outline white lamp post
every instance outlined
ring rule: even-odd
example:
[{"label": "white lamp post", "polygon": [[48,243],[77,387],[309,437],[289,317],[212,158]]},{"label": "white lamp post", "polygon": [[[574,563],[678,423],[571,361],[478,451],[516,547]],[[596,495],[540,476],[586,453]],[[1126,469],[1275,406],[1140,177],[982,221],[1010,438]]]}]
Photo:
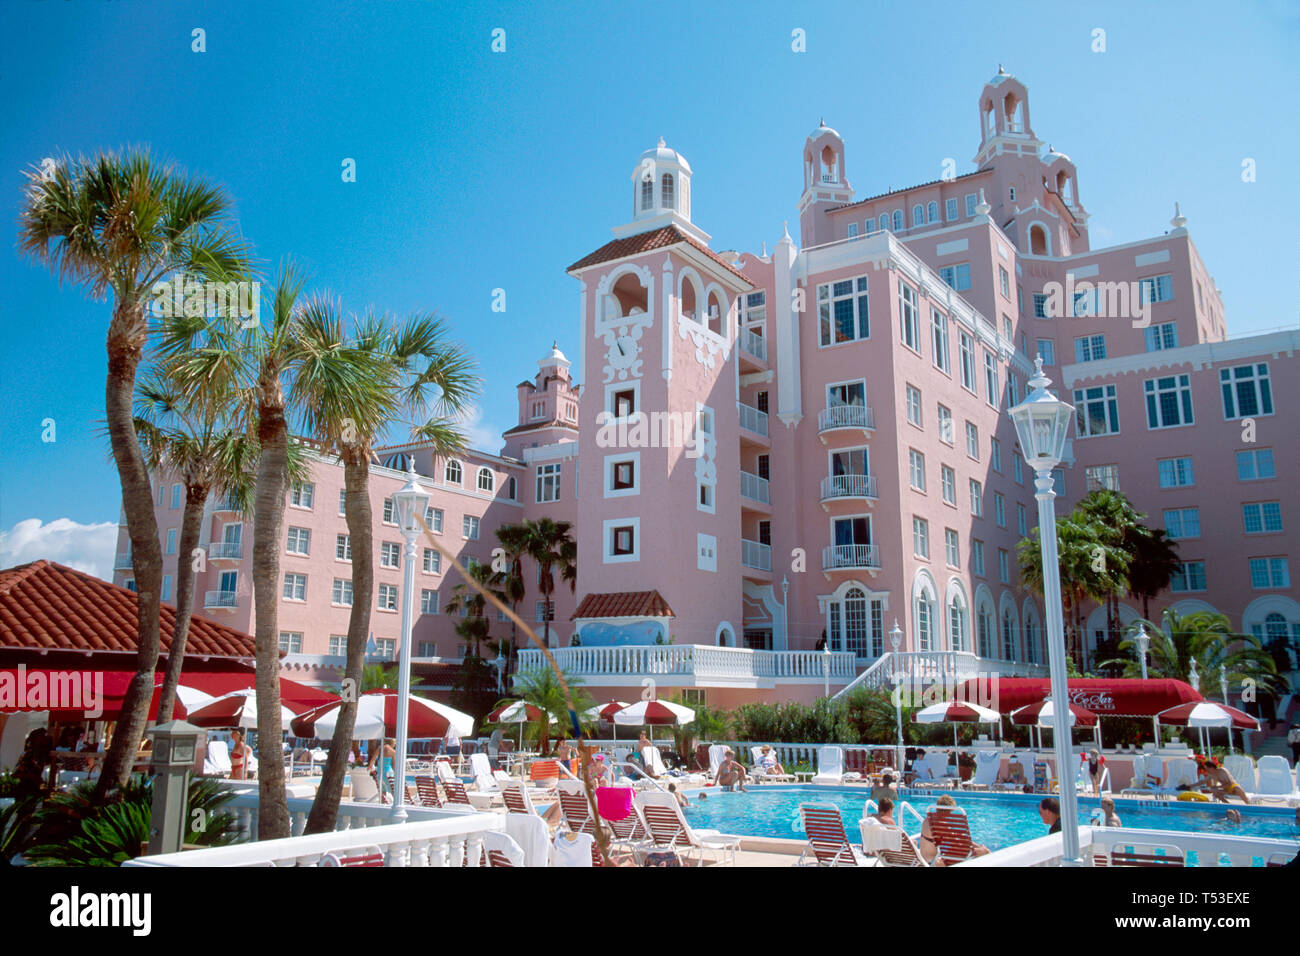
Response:
[{"label": "white lamp post", "polygon": [[788,594],[789,586],[788,577],[783,576],[782,584],[783,598],[783,648],[789,648],[788,613]]},{"label": "white lamp post", "polygon": [[1148,676],[1147,669],[1147,656],[1151,638],[1147,632],[1143,623],[1139,623],[1138,627],[1138,631],[1134,638],[1140,655],[1141,671],[1142,679],[1146,680]]},{"label": "white lamp post", "polygon": [[892,666],[894,683],[893,697],[896,710],[897,744],[896,762],[900,781],[904,762],[904,746],[901,713],[901,673],[898,668],[897,664],[899,649],[901,645],[902,632],[895,617],[894,624],[889,633],[893,654]]},{"label": "white lamp post", "polygon": [[824,643],[823,652],[824,678],[824,696],[829,698],[829,678],[831,654],[829,643],[829,635]]},{"label": "white lamp post", "polygon": [[[395,823],[403,823],[408,818],[404,807],[405,785],[405,763],[407,748],[410,679],[412,649],[411,645],[413,625],[413,596],[417,537],[419,532],[418,516],[423,515],[430,501],[430,495],[419,485],[411,458],[408,462],[407,483],[392,496],[394,516],[405,539],[405,549],[403,565],[403,589],[401,597],[401,640],[399,652],[398,702],[395,765],[394,769],[395,779],[392,818]],[[380,764],[382,777],[382,749]]]},{"label": "white lamp post", "polygon": [[1034,472],[1041,541],[1043,583],[1047,616],[1050,682],[1053,705],[1053,739],[1059,789],[1063,843],[1063,866],[1080,866],[1078,831],[1077,798],[1073,781],[1061,591],[1054,502],[1055,494],[1052,473],[1063,457],[1070,422],[1076,410],[1049,391],[1050,380],[1043,374],[1041,355],[1035,361],[1035,377],[1028,383],[1031,389],[1023,402],[1009,410],[1025,460]]}]

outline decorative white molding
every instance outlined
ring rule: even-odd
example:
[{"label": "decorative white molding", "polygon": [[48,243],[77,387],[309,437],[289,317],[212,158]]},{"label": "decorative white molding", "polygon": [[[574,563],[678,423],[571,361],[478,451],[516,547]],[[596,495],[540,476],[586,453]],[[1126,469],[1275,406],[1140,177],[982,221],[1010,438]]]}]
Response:
[{"label": "decorative white molding", "polygon": [[1069,387],[1091,380],[1189,365],[1193,370],[1204,370],[1218,363],[1248,359],[1292,357],[1300,348],[1300,327],[1276,332],[1142,353],[1137,353],[1085,363],[1075,363],[1061,367],[1062,386]]}]

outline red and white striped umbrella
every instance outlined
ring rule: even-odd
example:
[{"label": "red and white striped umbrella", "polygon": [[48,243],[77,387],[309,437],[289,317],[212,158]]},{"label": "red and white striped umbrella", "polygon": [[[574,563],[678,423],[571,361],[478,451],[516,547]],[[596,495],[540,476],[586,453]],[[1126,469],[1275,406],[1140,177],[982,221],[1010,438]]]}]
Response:
[{"label": "red and white striped umbrella", "polygon": [[976,704],[958,701],[947,701],[931,705],[916,712],[912,720],[917,723],[998,722],[1001,718],[1000,713]]},{"label": "red and white striped umbrella", "polygon": [[674,725],[691,723],[695,718],[695,711],[681,705],[659,700],[643,700],[617,711],[613,717],[614,724],[631,725]]},{"label": "red and white striped umbrella", "polygon": [[[239,689],[213,699],[190,712],[186,720],[198,727],[257,729],[257,703],[255,689]],[[288,707],[280,705],[281,729],[288,730],[295,717],[294,712]]]},{"label": "red and white striped umbrella", "polygon": [[1162,711],[1155,716],[1161,724],[1180,726],[1221,728],[1229,727],[1240,730],[1260,730],[1260,724],[1256,718],[1235,708],[1208,700],[1203,700],[1198,702],[1183,704]]},{"label": "red and white striped umbrella", "polygon": [[[501,706],[490,712],[485,718],[485,722],[496,723],[530,723],[541,720],[542,711],[534,705],[518,700]],[[557,722],[557,718],[551,714],[551,723]]]},{"label": "red and white striped umbrella", "polygon": [[584,716],[591,720],[613,720],[615,714],[627,708],[629,704],[625,702],[611,700],[608,704],[593,706],[584,712]]},{"label": "red and white striped umbrella", "polygon": [[[1010,717],[1012,723],[1019,726],[1034,725],[1041,727],[1052,727],[1054,723],[1054,710],[1052,702],[1049,698],[1034,704],[1030,704],[1012,711]],[[1096,725],[1098,718],[1097,714],[1078,705],[1070,704],[1068,708],[1070,726],[1091,727]]]},{"label": "red and white striped umbrella", "polygon": [[[407,737],[412,738],[432,738],[445,736],[449,726],[454,726],[462,736],[473,733],[474,717],[448,706],[413,694],[409,698]],[[364,693],[358,701],[356,720],[352,736],[355,741],[397,736],[398,690],[383,689]],[[291,725],[293,733],[299,737],[332,738],[342,703],[341,699],[298,715]]]}]

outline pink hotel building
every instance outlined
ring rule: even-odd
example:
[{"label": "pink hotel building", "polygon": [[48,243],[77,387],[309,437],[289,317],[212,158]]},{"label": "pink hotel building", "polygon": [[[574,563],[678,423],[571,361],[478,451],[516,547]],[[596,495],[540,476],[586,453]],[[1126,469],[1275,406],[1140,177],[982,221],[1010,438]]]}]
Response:
[{"label": "pink hotel building", "polygon": [[[930,674],[1046,674],[1042,600],[1020,586],[1014,546],[1036,523],[1032,483],[1006,409],[1023,398],[1036,354],[1078,416],[1057,486],[1061,514],[1093,487],[1119,488],[1178,542],[1184,569],[1151,608],[1217,609],[1244,631],[1300,645],[1300,597],[1290,576],[1288,523],[1300,521],[1296,431],[1281,424],[1300,399],[1299,329],[1228,339],[1223,301],[1179,214],[1160,236],[1093,251],[1074,164],[1034,135],[1025,85],[1000,70],[979,94],[980,137],[973,172],[860,199],[848,182],[846,143],[823,124],[803,144],[798,247],[787,231],[770,254],[716,252],[692,217],[691,165],[661,141],[631,171],[632,215],[606,243],[567,269],[578,282],[578,368],[554,347],[519,389],[519,424],[505,433],[503,452],[439,460],[417,445],[387,448],[371,479],[377,516],[402,481],[408,454],[433,495],[430,523],[463,556],[489,561],[499,525],[545,515],[573,522],[580,557],[576,595],[560,592],[550,614],[557,659],[598,698],[639,696],[644,686],[725,707],[748,700],[811,699],[858,682],[878,685],[894,667],[890,629],[898,621],[906,665]],[[341,663],[351,579],[338,464],[318,457],[312,482],[289,495],[280,618],[285,665],[300,679],[331,681]],[[208,564],[197,588],[201,613],[252,630],[250,562],[240,515],[213,501],[204,517]],[[428,550],[417,574],[416,667],[431,688],[444,688],[463,650],[443,609],[456,582]],[[399,636],[400,535],[386,520],[379,525],[373,656],[392,659]],[[182,492],[161,484],[157,507],[167,555],[174,554]],[[1088,647],[1105,633],[1104,610],[1087,616]],[[531,586],[525,612],[540,623],[547,611]],[[129,554],[118,558],[118,581],[129,578]],[[524,667],[541,661],[536,650],[522,652]],[[1124,601],[1125,623],[1141,609]]]}]

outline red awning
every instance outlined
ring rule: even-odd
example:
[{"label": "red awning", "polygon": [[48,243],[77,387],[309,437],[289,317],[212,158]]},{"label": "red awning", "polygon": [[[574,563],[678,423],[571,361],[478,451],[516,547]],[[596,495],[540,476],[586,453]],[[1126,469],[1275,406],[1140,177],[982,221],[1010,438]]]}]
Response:
[{"label": "red awning", "polygon": [[[255,688],[255,673],[250,670],[238,672],[183,673],[180,682],[217,697],[235,690]],[[297,713],[302,713],[311,708],[339,700],[337,695],[281,677],[280,682],[282,704]]]},{"label": "red awning", "polygon": [[[1080,678],[1067,680],[1068,702],[1102,716],[1124,716],[1151,717],[1171,707],[1202,700],[1202,696],[1185,682],[1171,679],[1125,679]],[[1050,681],[1046,679],[1022,678],[973,678],[958,685],[954,697],[988,706],[1005,714],[1020,707],[1039,702],[1050,695]]]}]

